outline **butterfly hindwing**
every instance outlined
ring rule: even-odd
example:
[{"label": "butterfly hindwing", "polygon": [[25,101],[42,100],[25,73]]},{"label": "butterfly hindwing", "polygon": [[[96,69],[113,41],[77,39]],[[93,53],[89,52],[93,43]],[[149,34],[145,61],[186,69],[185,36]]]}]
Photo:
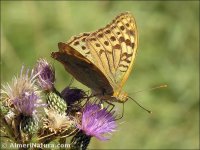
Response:
[{"label": "butterfly hindwing", "polygon": [[77,36],[72,37],[68,42],[67,40],[67,44],[72,47],[72,48],[80,53],[85,57],[91,61],[92,62],[93,62],[92,55],[91,57],[90,51],[87,46],[85,40],[86,42],[86,38],[91,34],[89,33],[83,33]]},{"label": "butterfly hindwing", "polygon": [[130,13],[126,12],[121,14],[115,18],[112,22],[105,27],[95,32],[90,34],[86,39],[86,43],[94,59],[98,60],[98,67],[103,69],[102,71],[105,75],[114,89],[121,89],[124,83],[127,79],[130,73],[134,60],[136,52],[137,44],[137,36],[136,25],[134,19]]}]

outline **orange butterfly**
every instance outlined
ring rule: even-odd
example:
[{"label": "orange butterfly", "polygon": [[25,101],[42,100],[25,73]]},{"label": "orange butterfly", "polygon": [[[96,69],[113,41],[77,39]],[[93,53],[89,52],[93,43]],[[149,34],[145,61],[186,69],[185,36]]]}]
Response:
[{"label": "orange butterfly", "polygon": [[80,35],[76,36],[71,39],[66,43],[58,42],[59,52],[53,52],[52,57],[62,63],[67,71],[74,76],[74,78],[90,88],[91,88],[93,94],[102,99],[108,101],[116,101],[122,103],[126,102],[128,98],[127,93],[123,92],[122,88],[128,77],[132,69],[136,54],[138,42],[138,37],[136,25],[135,20],[129,12],[126,12],[119,15],[109,24],[105,27],[98,30],[94,32],[88,33],[84,33]]}]

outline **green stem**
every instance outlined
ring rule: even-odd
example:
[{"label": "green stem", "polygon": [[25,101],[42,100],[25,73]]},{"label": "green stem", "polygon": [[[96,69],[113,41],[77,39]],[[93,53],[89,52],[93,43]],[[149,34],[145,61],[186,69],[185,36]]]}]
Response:
[{"label": "green stem", "polygon": [[71,149],[80,150],[86,150],[90,142],[91,138],[92,137],[87,135],[81,130],[72,138],[71,143]]},{"label": "green stem", "polygon": [[[66,138],[60,138],[59,141],[60,144],[65,144],[66,142]],[[60,148],[60,150],[65,150],[65,148]]]}]

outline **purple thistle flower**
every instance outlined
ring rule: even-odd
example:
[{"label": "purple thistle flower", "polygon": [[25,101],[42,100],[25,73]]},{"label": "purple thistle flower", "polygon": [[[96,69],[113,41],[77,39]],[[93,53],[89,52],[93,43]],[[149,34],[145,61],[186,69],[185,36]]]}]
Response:
[{"label": "purple thistle flower", "polygon": [[52,90],[54,88],[55,76],[55,71],[53,67],[44,59],[39,59],[35,69],[38,74],[38,82],[40,86],[43,90]]},{"label": "purple thistle flower", "polygon": [[70,88],[68,85],[61,93],[62,98],[65,100],[68,105],[72,104],[78,101],[86,96],[85,92],[83,90],[76,88]]},{"label": "purple thistle flower", "polygon": [[116,131],[115,130],[117,126],[115,121],[115,117],[113,116],[114,112],[110,112],[106,109],[108,108],[101,108],[101,106],[100,104],[96,104],[88,103],[83,110],[82,114],[82,118],[81,125],[78,125],[78,128],[83,131],[88,136],[93,136],[101,140],[108,140],[109,138],[104,137],[104,134],[110,133],[114,131]]},{"label": "purple thistle flower", "polygon": [[40,104],[39,102],[39,98],[37,94],[34,92],[30,93],[26,92],[22,94],[20,98],[17,98],[13,100],[14,107],[17,112],[18,113],[23,114],[25,116],[31,116],[35,113],[37,108],[43,106],[44,106],[44,104]]}]

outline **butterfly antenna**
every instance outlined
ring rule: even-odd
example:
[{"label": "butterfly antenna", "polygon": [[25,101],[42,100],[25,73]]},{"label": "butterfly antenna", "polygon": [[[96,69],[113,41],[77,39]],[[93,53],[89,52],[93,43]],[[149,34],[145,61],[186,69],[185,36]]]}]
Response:
[{"label": "butterfly antenna", "polygon": [[156,89],[165,88],[167,87],[167,84],[163,84],[163,85],[156,86],[149,89],[148,87],[148,89],[144,89],[139,91],[133,92],[135,93],[133,94],[142,92],[147,91],[151,91]]},{"label": "butterfly antenna", "polygon": [[131,97],[127,97],[130,98],[132,100],[140,107],[144,110],[151,114],[153,112],[145,108],[134,99]]}]

